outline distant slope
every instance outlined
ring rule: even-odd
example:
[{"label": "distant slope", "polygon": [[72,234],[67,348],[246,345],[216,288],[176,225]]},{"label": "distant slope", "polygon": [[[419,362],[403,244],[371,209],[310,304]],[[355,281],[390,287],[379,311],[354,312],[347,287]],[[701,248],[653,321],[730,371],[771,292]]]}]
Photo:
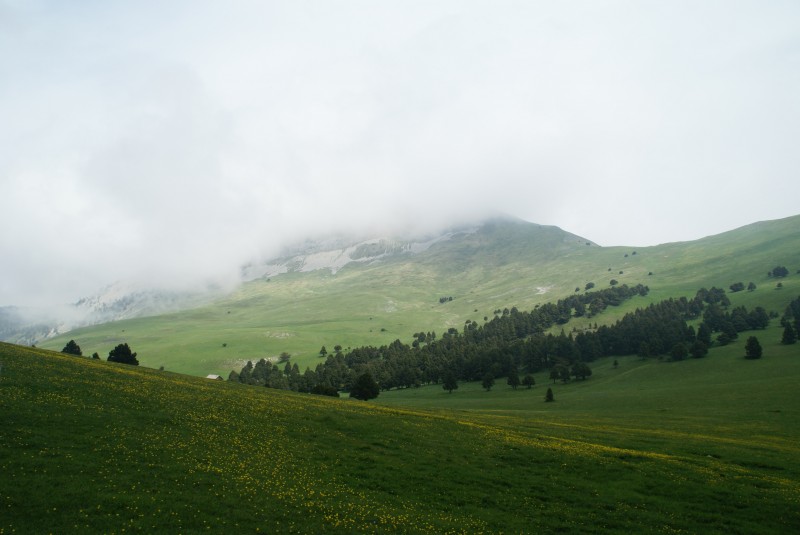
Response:
[{"label": "distant slope", "polygon": [[[451,395],[436,388],[444,403],[455,403],[459,410],[434,412],[298,394],[77,358],[0,343],[0,472],[0,533],[238,532],[357,533],[386,532],[429,533],[641,533],[795,533],[800,525],[800,434],[797,385],[800,360],[774,343],[765,343],[765,358],[749,362],[733,353],[715,352],[705,359],[669,364],[624,358],[619,369],[600,365],[592,379],[556,388],[556,403],[543,403],[543,374],[533,390],[483,392],[469,386]],[[488,404],[487,410],[469,410],[477,403]]]},{"label": "distant slope", "polygon": [[225,294],[219,288],[209,287],[194,292],[186,291],[178,292],[147,287],[141,284],[118,282],[98,290],[96,294],[82,298],[71,304],[62,304],[45,307],[0,307],[0,341],[30,345],[71,331],[77,328],[107,323],[127,319],[150,316],[194,308],[211,302]]},{"label": "distant slope", "polygon": [[[800,263],[800,216],[765,222],[695,241],[647,247],[601,247],[560,229],[509,219],[496,219],[474,227],[464,228],[417,240],[379,239],[329,244],[312,243],[268,264],[248,267],[251,276],[264,275],[242,285],[235,293],[205,306],[165,315],[127,320],[74,331],[41,343],[46,348],[59,349],[73,337],[88,354],[96,351],[104,356],[116,343],[129,342],[144,365],[200,375],[216,373],[226,376],[230,370],[241,368],[245,361],[276,357],[287,351],[302,368],[316,365],[320,346],[382,345],[398,338],[408,342],[413,332],[462,327],[467,320],[481,321],[498,309],[515,306],[525,309],[584,290],[586,284],[593,281],[598,288],[607,287],[611,279],[631,285],[642,283],[652,288],[649,296],[591,320],[599,323],[612,321],[626,310],[668,297],[694,294],[699,287],[726,287],[735,282],[755,282],[758,290],[735,295],[735,302],[760,304],[769,310],[780,310],[790,298],[775,289],[775,283],[766,273],[776,265],[786,265],[792,274],[783,281],[787,294],[796,290]],[[441,304],[440,297],[454,298]]]}]

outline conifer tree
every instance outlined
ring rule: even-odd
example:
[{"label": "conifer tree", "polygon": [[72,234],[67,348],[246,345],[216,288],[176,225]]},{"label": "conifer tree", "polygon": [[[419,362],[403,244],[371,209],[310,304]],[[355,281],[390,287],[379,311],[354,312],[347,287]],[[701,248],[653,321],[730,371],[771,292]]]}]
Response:
[{"label": "conifer tree", "polygon": [[79,346],[74,340],[70,340],[65,346],[62,350],[62,354],[63,353],[79,356],[82,356],[82,352]]},{"label": "conifer tree", "polygon": [[796,343],[797,339],[797,334],[792,326],[790,322],[786,321],[785,324],[783,333],[781,343],[785,345],[790,345]]},{"label": "conifer tree", "polygon": [[369,372],[365,372],[357,378],[350,391],[349,396],[364,401],[378,397],[380,391],[379,386],[375,381]]},{"label": "conifer tree", "polygon": [[138,366],[139,362],[137,359],[137,353],[132,352],[127,343],[117,345],[114,349],[110,351],[107,360],[110,362],[114,362]]},{"label": "conifer tree", "polygon": [[535,380],[533,376],[529,374],[526,374],[522,380],[522,384],[525,385],[527,389],[529,389],[533,386],[535,385]]},{"label": "conifer tree", "polygon": [[745,345],[746,357],[744,358],[751,359],[760,359],[762,355],[762,348],[758,340],[755,336],[750,336]]},{"label": "conifer tree", "polygon": [[518,373],[516,369],[512,369],[508,375],[507,384],[512,387],[515,391],[521,383]]},{"label": "conifer tree", "polygon": [[488,391],[490,391],[495,382],[494,377],[491,373],[486,373],[483,378],[482,383],[483,388],[487,390]]},{"label": "conifer tree", "polygon": [[444,377],[443,382],[443,389],[448,391],[448,393],[452,393],[453,390],[458,389],[458,385],[455,374],[451,372],[447,372]]}]

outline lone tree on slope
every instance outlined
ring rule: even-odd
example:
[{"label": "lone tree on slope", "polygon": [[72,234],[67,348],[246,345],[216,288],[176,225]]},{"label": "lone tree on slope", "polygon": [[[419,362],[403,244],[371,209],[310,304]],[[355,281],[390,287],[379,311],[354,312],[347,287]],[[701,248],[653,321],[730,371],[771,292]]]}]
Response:
[{"label": "lone tree on slope", "polygon": [[495,382],[493,374],[489,373],[488,373],[483,377],[482,384],[483,388],[486,389],[487,392],[490,391]]},{"label": "lone tree on slope", "polygon": [[554,400],[554,398],[553,393],[551,388],[548,388],[545,397],[545,402],[553,402]]},{"label": "lone tree on slope", "polygon": [[512,369],[508,375],[507,384],[512,387],[515,391],[521,383],[518,373],[516,369]]},{"label": "lone tree on slope", "polygon": [[533,376],[529,374],[526,374],[524,378],[522,380],[522,384],[526,386],[527,390],[528,389],[535,385],[535,380]]},{"label": "lone tree on slope", "polygon": [[772,271],[767,274],[774,277],[786,277],[789,273],[788,269],[784,266],[776,266]]},{"label": "lone tree on slope", "polygon": [[115,362],[137,366],[139,365],[139,361],[137,359],[137,353],[132,352],[127,343],[120,344],[110,351],[107,360],[110,362]]},{"label": "lone tree on slope", "polygon": [[448,391],[448,393],[452,393],[453,390],[458,389],[458,385],[455,374],[449,371],[443,378],[443,389]]},{"label": "lone tree on slope", "polygon": [[762,348],[758,340],[755,336],[750,336],[745,345],[746,354],[745,358],[750,359],[760,359],[762,355]]},{"label": "lone tree on slope", "polygon": [[79,346],[74,340],[70,340],[61,351],[62,353],[74,355],[78,356],[82,356],[82,352]]},{"label": "lone tree on slope", "polygon": [[366,372],[357,378],[350,391],[349,396],[364,401],[378,397],[379,393],[379,386],[375,381],[369,372]]}]

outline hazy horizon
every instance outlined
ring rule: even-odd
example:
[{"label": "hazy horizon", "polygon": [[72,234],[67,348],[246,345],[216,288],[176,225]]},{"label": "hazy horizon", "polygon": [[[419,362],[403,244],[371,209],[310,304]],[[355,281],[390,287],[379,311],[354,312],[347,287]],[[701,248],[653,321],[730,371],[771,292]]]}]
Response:
[{"label": "hazy horizon", "polygon": [[282,246],[325,232],[406,232],[434,229],[500,212],[542,225],[554,225],[599,244],[643,246],[702,238],[752,223],[797,215],[800,119],[800,4],[788,1],[621,2],[617,1],[536,2],[443,0],[438,2],[283,1],[220,3],[206,0],[122,3],[0,0],[0,141],[0,178],[5,204],[0,216],[0,306],[71,302],[117,280],[142,280],[172,287],[235,279],[241,264],[274,256]]}]

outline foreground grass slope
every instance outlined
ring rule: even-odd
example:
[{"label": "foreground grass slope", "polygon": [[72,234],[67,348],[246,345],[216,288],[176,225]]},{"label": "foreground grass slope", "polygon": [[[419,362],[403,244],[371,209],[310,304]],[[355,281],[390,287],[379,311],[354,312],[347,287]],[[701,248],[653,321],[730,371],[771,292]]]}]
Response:
[{"label": "foreground grass slope", "polygon": [[531,391],[496,388],[489,393],[467,384],[451,395],[434,388],[409,391],[408,403],[440,410],[404,407],[395,393],[380,395],[382,405],[309,396],[136,368],[0,343],[0,474],[0,533],[170,532],[379,532],[450,533],[510,532],[795,533],[800,527],[800,402],[795,394],[800,374],[800,356],[794,348],[776,344],[777,328],[762,333],[764,359],[745,362],[736,346],[713,350],[707,359],[670,364],[622,358],[617,370],[603,360],[589,381],[556,387],[556,403],[543,403],[544,376]]},{"label": "foreground grass slope", "polygon": [[[751,298],[769,310],[780,310],[786,301],[766,272],[778,265],[788,266],[787,293],[800,277],[800,216],[779,220],[760,223],[701,240],[650,247],[598,247],[560,229],[516,221],[501,221],[483,227],[479,232],[435,245],[423,254],[366,265],[351,265],[333,275],[326,271],[287,274],[245,284],[234,294],[209,306],[168,315],[124,321],[78,330],[42,343],[48,349],[60,350],[73,337],[87,355],[96,351],[104,358],[117,343],[129,342],[144,366],[204,376],[212,372],[226,376],[233,369],[240,369],[246,361],[277,357],[281,352],[289,352],[302,369],[316,366],[321,345],[351,347],[387,344],[398,338],[409,344],[413,332],[462,328],[466,319],[482,323],[484,317],[491,318],[494,310],[516,306],[523,310],[565,297],[593,281],[598,289],[608,287],[611,278],[630,285],[647,284],[652,290],[646,301],[638,300],[590,321],[611,322],[633,307],[670,297],[691,296],[702,286],[727,288],[734,282],[755,282],[759,290],[740,299],[746,306]],[[440,304],[439,297],[454,296],[454,301]],[[585,326],[586,320],[574,322],[577,329]]]}]

